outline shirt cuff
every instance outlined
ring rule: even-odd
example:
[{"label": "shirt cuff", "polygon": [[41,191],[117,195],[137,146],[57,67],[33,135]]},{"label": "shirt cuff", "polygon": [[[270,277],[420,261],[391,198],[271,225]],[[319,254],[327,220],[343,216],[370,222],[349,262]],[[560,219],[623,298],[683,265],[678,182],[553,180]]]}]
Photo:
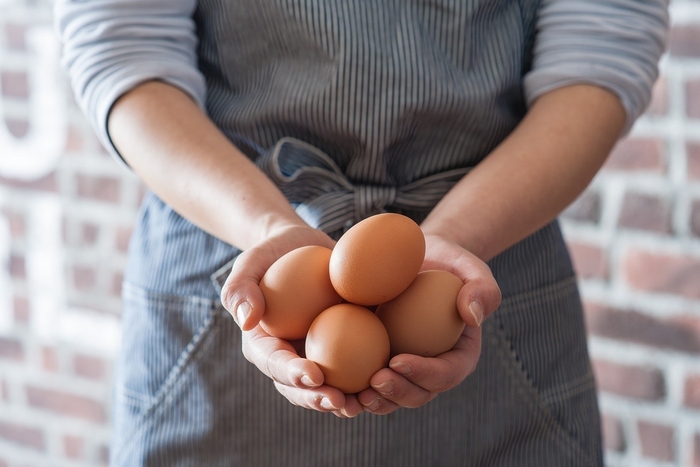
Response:
[{"label": "shirt cuff", "polygon": [[555,89],[574,84],[591,84],[607,89],[619,97],[627,116],[623,134],[628,133],[635,121],[643,112],[650,101],[653,84],[658,76],[658,62],[666,47],[669,24],[667,0],[551,0],[543,2],[538,19],[532,69],[524,78],[524,91],[529,106],[540,96]]}]

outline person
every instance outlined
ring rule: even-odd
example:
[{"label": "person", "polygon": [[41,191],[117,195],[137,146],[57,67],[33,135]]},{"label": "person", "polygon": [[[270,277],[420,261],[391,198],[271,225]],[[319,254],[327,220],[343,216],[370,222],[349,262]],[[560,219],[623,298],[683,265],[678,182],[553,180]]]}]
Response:
[{"label": "person", "polygon": [[[149,187],[133,234],[123,290],[123,344],[115,378],[112,465],[385,466],[597,466],[603,463],[598,409],[576,279],[555,217],[586,188],[620,136],[626,134],[647,105],[668,31],[667,0],[437,0],[431,1],[279,0],[57,0],[55,22],[64,44],[63,60],[79,102],[105,146]],[[425,269],[447,269],[465,281],[457,303],[467,327],[454,349],[434,358],[400,354],[371,378],[371,388],[349,396],[323,383],[323,374],[293,344],[267,335],[258,325],[265,306],[258,284],[266,269],[287,251],[306,245],[332,246],[353,223],[378,212],[399,212],[418,221],[426,239]]]}]

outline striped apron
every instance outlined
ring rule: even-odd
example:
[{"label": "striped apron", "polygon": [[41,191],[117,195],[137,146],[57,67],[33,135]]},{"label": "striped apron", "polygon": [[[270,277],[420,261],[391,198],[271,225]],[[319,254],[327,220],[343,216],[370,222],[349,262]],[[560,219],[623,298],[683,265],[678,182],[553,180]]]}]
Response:
[{"label": "striped apron", "polygon": [[[113,466],[567,466],[602,466],[599,414],[576,281],[558,224],[554,222],[489,261],[504,298],[500,308],[484,323],[482,355],[476,371],[458,386],[418,409],[401,409],[383,417],[365,413],[350,420],[293,406],[276,391],[271,381],[241,356],[241,332],[219,302],[218,290],[239,250],[205,234],[149,192],[144,201],[132,240],[123,293],[123,346],[115,381]],[[207,112],[224,133],[279,186],[304,220],[337,238],[354,223],[377,212],[400,212],[420,222],[447,191],[511,132],[526,112],[521,82],[530,65],[538,2],[523,0],[202,0],[195,14],[199,37],[199,67],[208,79]]]}]

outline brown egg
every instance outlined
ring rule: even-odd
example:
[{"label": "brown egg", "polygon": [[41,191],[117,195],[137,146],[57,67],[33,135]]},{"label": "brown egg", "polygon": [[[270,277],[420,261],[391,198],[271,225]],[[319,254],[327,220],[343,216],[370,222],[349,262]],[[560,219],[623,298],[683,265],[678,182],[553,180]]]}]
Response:
[{"label": "brown egg", "polygon": [[349,229],[339,240],[333,250],[330,262],[330,278],[335,289],[343,298],[349,302],[361,305],[376,305],[390,300],[402,292],[415,278],[423,262],[425,253],[425,239],[419,226],[411,219],[402,215],[390,213],[383,213],[367,218]]},{"label": "brown egg", "polygon": [[261,326],[268,334],[283,339],[292,340],[304,338],[311,324],[318,314],[327,308],[342,301],[332,286],[329,276],[329,264],[331,249],[319,246],[306,246],[294,250],[279,258],[267,271],[260,282],[260,287],[265,299],[265,311],[260,322]]},{"label": "brown egg", "polygon": [[325,383],[348,394],[356,393],[367,388],[372,375],[388,365],[390,346],[387,333],[380,320],[368,309],[354,304],[344,303],[329,308],[321,313],[313,322],[307,336],[305,344],[306,358],[316,363],[324,373]]},{"label": "brown egg", "polygon": [[383,323],[389,335],[391,346],[391,355],[407,353],[428,357],[433,357],[452,349],[458,340],[465,326],[465,322],[461,318],[456,305],[458,293],[464,284],[460,278],[446,271],[438,270],[420,272],[414,281],[404,292],[394,299],[378,306],[376,313]]}]

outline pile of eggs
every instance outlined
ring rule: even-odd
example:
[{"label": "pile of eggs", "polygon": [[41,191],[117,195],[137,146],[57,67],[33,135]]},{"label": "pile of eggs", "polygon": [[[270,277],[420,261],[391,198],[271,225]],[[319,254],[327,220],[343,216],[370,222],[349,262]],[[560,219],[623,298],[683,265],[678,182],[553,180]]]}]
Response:
[{"label": "pile of eggs", "polygon": [[319,366],[324,375],[325,383],[346,393],[356,393],[368,387],[371,376],[389,363],[390,356],[405,353],[431,357],[449,350],[455,345],[465,326],[457,310],[456,300],[463,283],[458,277],[446,271],[436,270],[419,272],[425,256],[425,239],[420,228],[413,220],[400,214],[384,213],[367,218],[349,229],[338,241],[332,250],[319,246],[308,246],[296,249],[279,258],[264,275],[260,284],[265,300],[265,312],[259,325],[270,335],[287,340],[305,339],[305,356]]}]

